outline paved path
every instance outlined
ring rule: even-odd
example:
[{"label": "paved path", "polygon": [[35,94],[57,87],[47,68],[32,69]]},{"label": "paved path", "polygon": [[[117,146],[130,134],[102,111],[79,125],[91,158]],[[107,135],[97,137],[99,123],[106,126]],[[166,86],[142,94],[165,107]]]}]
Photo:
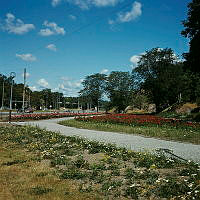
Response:
[{"label": "paved path", "polygon": [[168,141],[158,139],[139,136],[137,135],[123,134],[111,132],[96,131],[92,130],[81,129],[70,127],[68,127],[57,124],[58,121],[60,121],[68,119],[73,119],[71,118],[62,118],[58,119],[54,119],[37,121],[25,122],[19,122],[16,124],[25,125],[30,125],[37,126],[41,128],[45,128],[47,130],[61,133],[62,134],[68,136],[80,136],[86,138],[90,140],[94,140],[107,143],[113,143],[121,147],[125,147],[132,150],[141,151],[148,150],[146,151],[151,151],[159,148],[163,148],[172,150],[174,154],[178,155],[179,156],[188,160],[192,160],[196,162],[200,163],[200,145],[196,145],[187,143],[182,143],[178,142]]}]

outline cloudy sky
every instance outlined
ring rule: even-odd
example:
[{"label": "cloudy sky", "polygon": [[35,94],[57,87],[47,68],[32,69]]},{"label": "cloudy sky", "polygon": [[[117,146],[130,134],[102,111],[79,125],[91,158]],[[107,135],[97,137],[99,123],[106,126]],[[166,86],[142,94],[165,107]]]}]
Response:
[{"label": "cloudy sky", "polygon": [[183,28],[181,21],[187,18],[187,5],[190,0],[155,0],[151,1],[147,0],[43,0],[0,0],[0,73],[9,76],[10,72],[14,71],[17,75],[15,81],[19,83],[23,81],[23,69],[27,68],[27,82],[32,90],[40,90],[46,88],[62,92],[67,96],[76,96],[81,87],[82,80],[88,75],[95,73],[105,73],[109,74],[112,71],[130,71],[136,64],[138,60],[138,56],[154,47],[167,48],[172,48],[179,57],[182,53],[188,51],[188,41],[182,37],[180,33]]}]

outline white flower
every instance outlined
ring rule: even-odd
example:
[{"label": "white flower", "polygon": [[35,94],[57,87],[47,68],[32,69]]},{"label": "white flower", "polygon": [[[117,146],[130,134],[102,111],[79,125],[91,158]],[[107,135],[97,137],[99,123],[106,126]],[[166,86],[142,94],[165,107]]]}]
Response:
[{"label": "white flower", "polygon": [[198,174],[191,174],[191,176],[196,176]]},{"label": "white flower", "polygon": [[112,189],[113,187],[114,186],[110,186],[108,189],[108,191]]},{"label": "white flower", "polygon": [[191,182],[188,186],[191,188],[193,185]]},{"label": "white flower", "polygon": [[131,188],[135,186],[135,185],[134,184],[129,187]]}]

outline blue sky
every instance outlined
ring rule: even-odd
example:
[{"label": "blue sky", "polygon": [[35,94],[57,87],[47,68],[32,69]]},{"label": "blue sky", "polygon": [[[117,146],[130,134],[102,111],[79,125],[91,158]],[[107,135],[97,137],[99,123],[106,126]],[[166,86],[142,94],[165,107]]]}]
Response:
[{"label": "blue sky", "polygon": [[147,50],[155,47],[166,48],[172,48],[180,58],[183,53],[188,51],[188,41],[179,34],[183,28],[181,21],[187,18],[187,4],[191,1],[187,0],[80,0],[0,0],[0,73],[9,76],[10,72],[15,71],[17,76],[14,80],[18,83],[23,82],[23,69],[27,68],[27,83],[32,90],[40,90],[46,88],[62,92],[67,96],[77,96],[77,92],[81,89],[81,81],[88,75],[96,73],[105,73],[109,74],[112,71],[131,71],[136,64],[139,55]]}]

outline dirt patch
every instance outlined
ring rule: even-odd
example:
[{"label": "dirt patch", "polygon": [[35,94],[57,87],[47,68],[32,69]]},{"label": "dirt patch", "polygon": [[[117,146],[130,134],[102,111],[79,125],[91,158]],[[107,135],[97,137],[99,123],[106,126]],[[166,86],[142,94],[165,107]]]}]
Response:
[{"label": "dirt patch", "polygon": [[181,106],[181,107],[176,109],[176,113],[181,114],[187,113],[187,114],[191,113],[192,110],[198,107],[197,104],[187,103]]},{"label": "dirt patch", "polygon": [[6,185],[2,184],[0,184],[0,200],[14,200],[14,199],[11,192],[9,190]]},{"label": "dirt patch", "polygon": [[85,161],[86,160],[89,164],[99,163],[98,162],[102,160],[107,156],[103,153],[89,154],[87,150],[86,149],[83,153],[83,157]]}]

